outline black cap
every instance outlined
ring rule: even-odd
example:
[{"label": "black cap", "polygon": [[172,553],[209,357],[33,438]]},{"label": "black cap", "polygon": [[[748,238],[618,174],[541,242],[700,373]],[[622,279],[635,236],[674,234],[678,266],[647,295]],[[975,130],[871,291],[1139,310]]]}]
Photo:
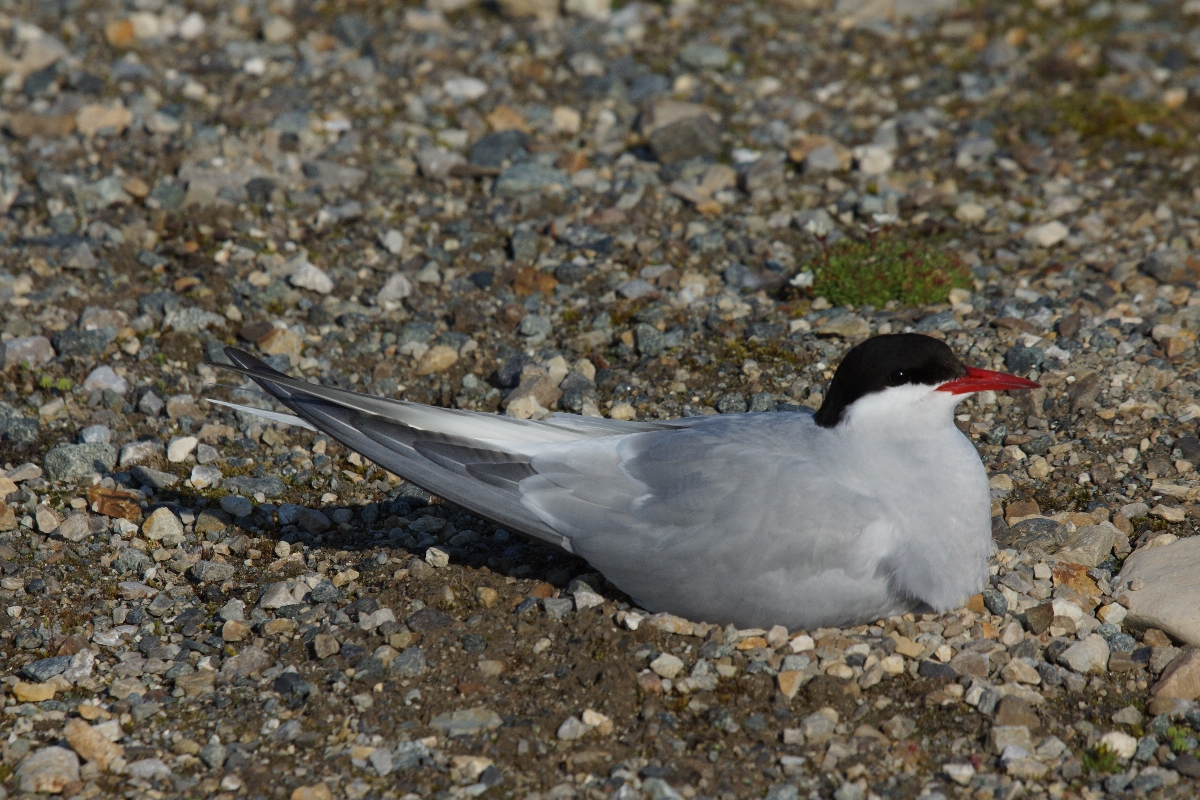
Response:
[{"label": "black cap", "polygon": [[876,336],[855,347],[846,355],[833,378],[823,404],[813,417],[820,427],[833,427],[841,421],[847,408],[860,397],[892,387],[909,384],[936,385],[965,376],[966,368],[943,341],[922,334],[909,333]]}]

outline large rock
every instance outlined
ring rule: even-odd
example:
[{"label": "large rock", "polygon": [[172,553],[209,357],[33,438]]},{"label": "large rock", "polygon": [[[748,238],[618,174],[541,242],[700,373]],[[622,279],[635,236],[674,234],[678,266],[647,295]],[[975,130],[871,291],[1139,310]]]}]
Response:
[{"label": "large rock", "polygon": [[1162,630],[1174,638],[1194,646],[1200,646],[1200,537],[1190,537],[1163,546],[1139,549],[1129,556],[1114,583],[1114,592],[1126,597],[1129,612],[1125,620],[1126,627],[1135,631],[1153,628]]},{"label": "large rock", "polygon": [[1157,683],[1150,689],[1153,697],[1174,698],[1190,702],[1200,696],[1200,649],[1188,648],[1170,662]]},{"label": "large rock", "polygon": [[40,366],[54,359],[56,354],[49,340],[43,336],[31,336],[12,339],[5,343],[4,356],[4,364],[5,368],[26,364],[30,367]]},{"label": "large rock", "polygon": [[1065,526],[1046,518],[1037,517],[1023,520],[1013,525],[996,537],[997,544],[1002,548],[1010,548],[1020,551],[1032,547],[1036,547],[1048,553],[1056,552],[1067,540],[1069,533]]},{"label": "large rock", "polygon": [[79,782],[79,760],[76,754],[65,748],[53,746],[39,749],[28,755],[22,762],[16,772],[20,790],[24,792],[61,793],[66,785]]},{"label": "large rock", "polygon": [[71,480],[89,475],[96,472],[107,472],[112,470],[117,462],[117,451],[111,444],[97,443],[66,445],[55,448],[48,453],[44,460],[44,467],[50,480]]}]

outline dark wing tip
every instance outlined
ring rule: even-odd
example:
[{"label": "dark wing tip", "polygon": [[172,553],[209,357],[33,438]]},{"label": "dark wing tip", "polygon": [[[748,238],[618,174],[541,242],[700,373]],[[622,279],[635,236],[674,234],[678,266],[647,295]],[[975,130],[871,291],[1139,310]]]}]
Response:
[{"label": "dark wing tip", "polygon": [[[285,376],[261,360],[234,346],[226,346],[223,351],[226,356],[235,366],[268,376]],[[213,364],[213,366],[225,366],[220,364]]]}]

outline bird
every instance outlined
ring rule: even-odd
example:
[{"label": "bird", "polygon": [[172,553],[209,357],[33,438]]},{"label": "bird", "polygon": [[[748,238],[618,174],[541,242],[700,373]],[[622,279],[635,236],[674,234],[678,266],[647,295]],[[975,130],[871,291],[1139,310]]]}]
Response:
[{"label": "bird", "polygon": [[287,376],[234,346],[225,348],[230,370],[246,375],[295,414],[222,404],[277,420],[319,430],[392,473],[487,519],[585,560],[642,609],[715,624],[810,631],[823,627],[850,627],[906,613],[944,613],[959,607],[986,585],[991,544],[990,494],[987,473],[971,441],[954,425],[955,406],[975,392],[1032,389],[1039,384],[1014,375],[966,366],[943,341],[908,332],[869,337],[845,354],[816,413],[807,410],[693,416],[674,420],[630,421],[557,413],[538,421],[420,404],[326,387]]}]

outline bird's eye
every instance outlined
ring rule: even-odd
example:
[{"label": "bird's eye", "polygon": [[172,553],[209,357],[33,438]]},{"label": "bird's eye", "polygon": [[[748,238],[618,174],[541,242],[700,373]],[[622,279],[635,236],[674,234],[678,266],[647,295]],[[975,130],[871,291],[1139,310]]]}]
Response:
[{"label": "bird's eye", "polygon": [[889,375],[889,385],[896,386],[904,384],[908,379],[908,373],[904,370],[896,370]]}]

